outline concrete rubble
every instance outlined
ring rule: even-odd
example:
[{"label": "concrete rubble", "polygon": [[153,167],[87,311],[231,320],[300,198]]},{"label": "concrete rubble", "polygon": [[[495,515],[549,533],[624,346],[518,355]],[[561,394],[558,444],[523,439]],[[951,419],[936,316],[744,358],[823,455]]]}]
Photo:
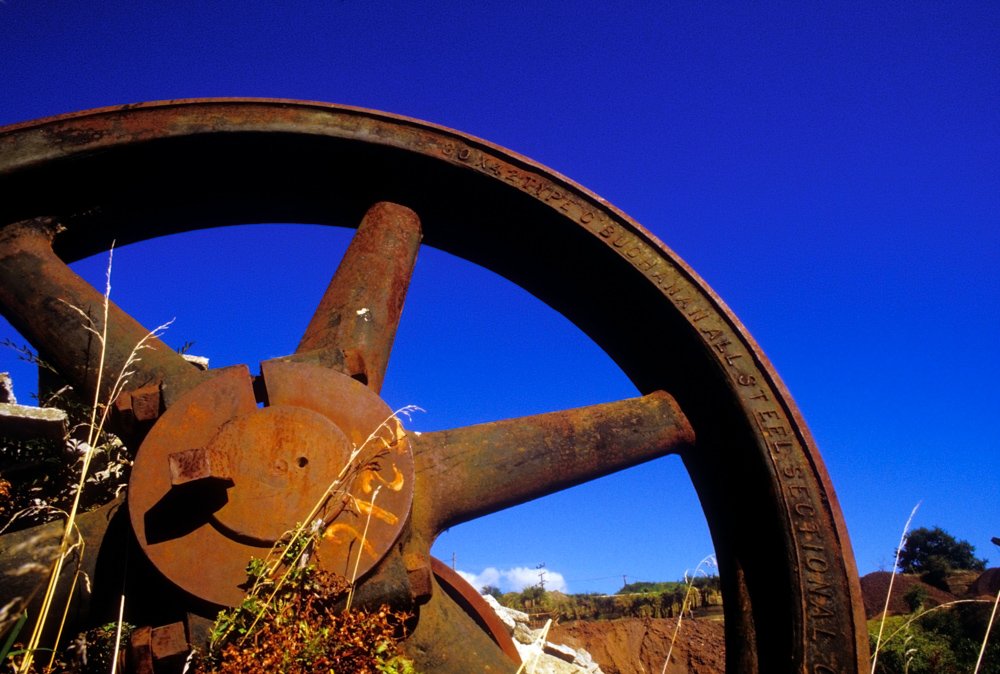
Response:
[{"label": "concrete rubble", "polygon": [[0,436],[19,439],[46,438],[59,440],[65,436],[67,428],[67,415],[65,411],[53,408],[42,408],[17,404],[12,382],[8,373],[4,372],[0,374]]},{"label": "concrete rubble", "polygon": [[524,674],[604,674],[587,651],[549,642],[543,638],[543,628],[534,629],[530,627],[528,614],[520,611],[502,606],[493,596],[484,595],[484,599],[491,606],[512,636],[517,650],[526,664],[523,670]]}]

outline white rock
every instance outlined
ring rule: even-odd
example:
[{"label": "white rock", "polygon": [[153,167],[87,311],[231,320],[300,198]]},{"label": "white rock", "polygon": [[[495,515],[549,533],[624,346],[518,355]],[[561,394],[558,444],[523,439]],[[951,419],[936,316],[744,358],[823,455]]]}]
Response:
[{"label": "white rock", "polygon": [[4,403],[17,404],[17,400],[14,393],[12,380],[8,372],[0,372],[0,402]]},{"label": "white rock", "polygon": [[528,618],[527,614],[504,607],[491,595],[482,595],[485,600],[491,607],[506,627],[509,633],[513,634],[516,622],[518,622],[518,614],[523,617],[522,621],[527,622]]},{"label": "white rock", "polygon": [[550,642],[546,642],[545,651],[548,655],[555,657],[570,663],[574,662],[577,656],[576,650],[566,645],[556,644]]},{"label": "white rock", "polygon": [[527,663],[524,670],[525,674],[590,674],[576,665],[544,653],[539,654],[537,648],[525,647],[524,651],[519,650],[523,659]]},{"label": "white rock", "polygon": [[514,644],[523,660],[528,663],[524,670],[525,674],[604,674],[588,652],[582,649],[575,650],[570,647],[541,641],[542,629],[530,629],[529,614],[500,605],[495,598],[484,594],[484,598],[512,634]]},{"label": "white rock", "polygon": [[522,622],[518,621],[515,625],[514,630],[512,635],[515,641],[527,645],[534,644],[538,639],[538,630],[532,630],[528,627],[526,622]]},{"label": "white rock", "polygon": [[198,356],[189,354],[182,354],[182,358],[203,371],[207,371],[209,367],[209,357]]},{"label": "white rock", "polygon": [[575,651],[576,655],[573,662],[579,667],[590,674],[603,674],[603,673],[599,666],[592,658],[591,654],[584,649],[580,648]]}]

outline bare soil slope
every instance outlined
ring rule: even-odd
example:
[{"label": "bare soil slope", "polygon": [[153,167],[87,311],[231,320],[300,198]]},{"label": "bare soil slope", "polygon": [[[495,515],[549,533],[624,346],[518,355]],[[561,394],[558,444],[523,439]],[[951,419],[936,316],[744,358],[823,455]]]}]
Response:
[{"label": "bare soil slope", "polygon": [[[553,626],[549,637],[549,641],[585,648],[606,674],[657,674],[661,672],[675,627],[676,619],[625,618],[611,621],[578,621]],[[669,674],[723,674],[725,667],[724,629],[721,621],[702,619],[684,619],[673,650],[670,664],[665,671]]]},{"label": "bare soil slope", "polygon": [[[914,587],[921,587],[925,594],[925,606],[929,607],[946,603],[956,600],[955,596],[923,582],[915,576],[898,573],[892,583],[892,594],[889,604],[889,615],[899,615],[909,613],[911,609],[904,598]],[[884,608],[890,581],[893,577],[890,571],[880,571],[865,575],[860,580],[866,617],[871,619],[881,614]]]}]

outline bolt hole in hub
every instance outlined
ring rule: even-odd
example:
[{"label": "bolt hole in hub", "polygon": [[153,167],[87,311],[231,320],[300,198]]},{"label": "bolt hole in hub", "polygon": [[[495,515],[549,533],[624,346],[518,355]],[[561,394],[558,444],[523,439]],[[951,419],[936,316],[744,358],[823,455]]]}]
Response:
[{"label": "bolt hole in hub", "polygon": [[[374,518],[371,554],[345,528],[330,532],[328,558],[338,572],[357,559],[372,560],[362,592],[410,593],[421,606],[417,627],[407,644],[422,670],[439,674],[509,668],[509,664],[430,576],[429,544],[452,525],[670,453],[681,455],[712,530],[725,596],[728,671],[824,674],[865,670],[867,644],[856,573],[842,517],[818,453],[791,398],[759,349],[723,304],[684,263],[633,221],[578,185],[520,156],[461,133],[382,113],[302,102],[251,100],[161,102],[81,113],[0,129],[0,308],[13,325],[84,394],[98,388],[90,336],[65,305],[100,306],[100,295],[62,264],[107,247],[199,227],[280,220],[359,227],[294,355],[264,362],[257,386],[245,366],[198,373],[166,346],[143,351],[136,378],[160,388],[163,411],[137,453],[128,496],[129,522],[147,557],[176,586],[215,605],[239,602],[244,568],[295,516],[261,507],[330,469],[318,448],[360,448],[391,412],[378,396],[419,240],[481,265],[511,280],[574,322],[618,363],[643,396],[604,404],[408,436],[393,428],[377,479],[401,488],[381,491],[378,502],[393,517]],[[147,330],[115,307],[110,320],[116,346],[108,362],[112,372]],[[340,515],[355,517],[371,480],[352,480]],[[258,436],[270,438],[253,456],[232,448]],[[281,434],[294,426],[311,441],[287,440]],[[102,539],[95,533],[86,550],[100,551]]]}]

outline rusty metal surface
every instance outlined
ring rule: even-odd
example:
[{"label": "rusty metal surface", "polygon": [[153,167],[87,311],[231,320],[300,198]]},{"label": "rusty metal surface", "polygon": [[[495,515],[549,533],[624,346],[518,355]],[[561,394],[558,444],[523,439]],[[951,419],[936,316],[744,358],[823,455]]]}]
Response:
[{"label": "rusty metal surface", "polygon": [[415,506],[414,525],[430,540],[449,527],[655,458],[689,449],[694,443],[694,432],[670,395],[660,392],[639,398],[437,432],[424,433],[413,441],[421,497]]},{"label": "rusty metal surface", "polygon": [[[1,237],[21,238],[21,222],[41,216],[63,216],[65,228],[52,245],[69,260],[103,248],[114,238],[121,243],[193,228],[244,222],[308,222],[354,226],[372,204],[388,200],[417,212],[426,242],[504,275],[574,321],[620,364],[642,392],[670,391],[697,434],[697,450],[680,453],[702,502],[715,543],[725,594],[728,671],[822,673],[867,670],[867,639],[853,557],[836,498],[817,450],[789,394],[753,340],[709,288],[681,260],[637,224],[583,188],[523,157],[458,132],[382,113],[322,104],[261,100],[215,100],[156,103],[82,113],[0,129]],[[53,341],[65,316],[30,298],[14,244],[0,243],[0,303],[6,316],[32,339]],[[412,642],[432,672],[473,671],[432,651],[474,639],[455,608],[433,591]],[[37,275],[49,303],[64,281],[59,271]],[[334,369],[356,370],[362,359],[341,356]],[[68,217],[98,206],[99,220]],[[78,369],[79,348],[63,359]],[[416,531],[416,553],[430,545]],[[172,383],[163,389],[170,412]],[[48,256],[46,242],[35,258]]]},{"label": "rusty metal surface", "polygon": [[460,597],[456,601],[471,615],[476,619],[510,660],[518,666],[521,662],[521,657],[507,628],[490,605],[483,598],[476,589],[469,584],[463,577],[440,560],[432,557],[431,562],[431,567],[439,585],[448,593]]},{"label": "rusty metal surface", "polygon": [[170,624],[152,628],[150,642],[154,667],[158,674],[165,674],[170,671],[182,672],[186,657],[190,651],[190,647],[183,622],[175,622]]},{"label": "rusty metal surface", "polygon": [[422,672],[441,672],[449,674],[467,674],[471,672],[487,674],[515,674],[519,668],[496,643],[491,636],[480,627],[475,618],[454,601],[435,578],[430,600],[420,607],[417,625],[414,631],[403,645],[405,653],[414,660],[416,670]]},{"label": "rusty metal surface", "polygon": [[182,397],[164,413],[148,434],[136,456],[129,482],[128,507],[132,527],[142,549],[161,573],[184,590],[213,603],[227,605],[238,603],[245,592],[237,586],[246,579],[245,566],[252,556],[262,557],[266,549],[222,535],[212,526],[211,515],[227,501],[226,487],[198,482],[176,488],[170,483],[169,456],[178,450],[206,447],[230,419],[257,410],[249,373],[244,367],[232,367]]},{"label": "rusty metal surface", "polygon": [[[56,557],[63,532],[62,522],[56,521],[0,536],[0,603],[6,610],[0,620],[0,633],[4,632],[16,622],[22,610],[27,609],[29,616],[38,615],[48,576]],[[92,579],[96,578],[99,552],[110,522],[123,503],[116,500],[95,510],[79,514],[77,518],[77,529],[85,543],[81,548],[75,549],[66,563],[56,591],[56,605],[64,605],[73,585],[73,575],[77,569],[76,562],[80,562],[79,570]],[[91,597],[76,584],[71,620],[87,613]],[[46,639],[55,638],[56,626],[48,625]]]},{"label": "rusty metal surface", "polygon": [[349,248],[328,287],[297,349],[297,353],[312,358],[323,358],[317,351],[335,350],[343,354],[347,373],[367,385],[376,393],[380,391],[421,237],[419,219],[409,208],[381,201],[370,208],[361,222]]},{"label": "rusty metal surface", "polygon": [[[12,323],[58,370],[62,375],[82,391],[92,390],[96,384],[100,359],[99,344],[90,330],[100,332],[104,329],[103,295],[74,273],[52,252],[51,241],[63,227],[53,218],[42,217],[6,225],[0,232],[0,308]],[[107,400],[133,350],[141,343],[145,343],[141,359],[133,364],[132,387],[160,383],[173,394],[183,391],[200,378],[196,369],[158,339],[149,337],[149,331],[112,303],[109,307],[107,348],[101,385],[102,400]]]},{"label": "rusty metal surface", "polygon": [[186,658],[191,649],[183,622],[176,622],[157,627],[140,626],[133,630],[129,640],[127,660],[131,674],[181,674],[184,670]]},{"label": "rusty metal surface", "polygon": [[297,407],[277,405],[256,410],[231,418],[209,442],[208,454],[226,457],[226,478],[232,482],[226,503],[212,514],[212,523],[232,537],[263,546],[271,546],[295,527],[311,510],[349,458],[350,450],[346,436],[328,419],[313,411]]},{"label": "rusty metal surface", "polygon": [[[320,564],[330,570],[352,578],[357,555],[361,557],[358,575],[363,575],[376,564],[399,536],[407,520],[414,495],[414,466],[409,440],[392,411],[370,388],[348,376],[313,365],[278,359],[262,363],[262,371],[271,405],[282,405],[310,410],[330,420],[345,436],[351,450],[356,452],[351,469],[344,473],[347,458],[326,475],[324,486],[343,473],[343,486],[351,497],[351,502],[341,511],[332,512],[326,519],[327,528],[319,549]],[[367,526],[366,543],[361,551],[356,548]]]},{"label": "rusty metal surface", "polygon": [[[222,449],[216,449],[210,446],[210,448],[195,448],[173,452],[168,457],[171,487],[175,487],[199,480],[205,480],[212,478],[226,482],[227,486],[232,486],[233,470],[229,452]],[[213,441],[210,445],[217,444]]]},{"label": "rusty metal surface", "polygon": [[151,643],[152,628],[148,626],[137,626],[129,637],[127,660],[130,670],[134,674],[155,674],[153,662]]},{"label": "rusty metal surface", "polygon": [[138,452],[129,485],[129,511],[140,545],[156,567],[174,583],[201,599],[220,605],[233,605],[242,599],[248,559],[265,557],[273,545],[307,518],[317,503],[324,502],[314,517],[321,521],[322,534],[316,555],[321,566],[347,577],[363,576],[379,561],[401,534],[413,495],[413,464],[407,441],[389,408],[368,387],[341,373],[309,363],[269,361],[262,368],[269,406],[258,408],[248,371],[234,367],[188,392],[173,404],[155,425]]}]

